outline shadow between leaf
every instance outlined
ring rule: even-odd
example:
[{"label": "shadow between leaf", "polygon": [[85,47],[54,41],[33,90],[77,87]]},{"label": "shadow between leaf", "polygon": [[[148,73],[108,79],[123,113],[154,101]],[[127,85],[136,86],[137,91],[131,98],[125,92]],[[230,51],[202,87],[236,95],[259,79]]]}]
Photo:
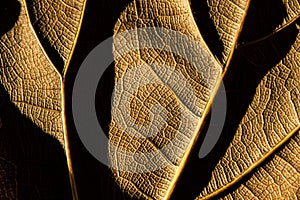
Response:
[{"label": "shadow between leaf", "polygon": [[20,13],[21,6],[19,2],[16,0],[5,0],[1,2],[0,13],[0,25],[1,23],[0,30],[0,37],[4,35],[7,32],[12,29],[14,25],[17,21],[19,17]]},{"label": "shadow between leaf", "polygon": [[208,2],[203,0],[190,0],[191,8],[193,13],[194,19],[204,40],[212,53],[219,59],[223,58],[222,57],[222,53],[224,49],[222,42],[219,37],[218,33],[212,20],[209,15],[209,11]]},{"label": "shadow between leaf", "polygon": [[[66,158],[64,150],[58,140],[44,132],[29,119],[22,115],[12,102],[10,102],[8,95],[2,87],[0,87],[0,113],[2,125],[0,129],[0,158],[12,164],[6,167],[0,164],[1,177],[0,178],[1,182],[6,181],[16,183],[9,186],[10,191],[9,195],[15,195],[14,197],[18,199],[72,199],[71,194]],[[5,198],[3,187],[0,190],[0,199]],[[2,180],[7,178],[10,180]]]},{"label": "shadow between leaf", "polygon": [[[196,145],[192,153],[189,161],[181,176],[179,183],[175,189],[172,199],[181,199],[183,198],[192,199],[198,196],[202,190],[207,184],[211,177],[212,172],[218,162],[222,157],[233,138],[238,126],[254,96],[256,88],[262,79],[272,67],[279,63],[279,61],[283,59],[289,51],[297,36],[298,30],[294,24],[285,29],[264,41],[237,50],[234,55],[232,62],[224,78],[224,82],[227,96],[227,110],[225,124],[221,136],[213,150],[203,159],[198,159],[198,153],[205,136],[209,122],[209,114],[208,116]],[[230,191],[231,191],[235,188],[233,187]]]},{"label": "shadow between leaf", "polygon": [[[131,1],[131,0],[120,2],[117,0],[107,0],[103,1],[87,1],[86,10],[77,44],[71,61],[69,70],[66,77],[66,104],[68,131],[70,138],[71,154],[73,163],[73,167],[78,193],[80,199],[111,199],[118,200],[129,198],[120,189],[112,175],[111,170],[93,157],[86,149],[80,140],[73,121],[72,110],[72,87],[81,64],[89,53],[98,45],[103,41],[113,35],[114,26],[120,14]],[[111,118],[111,97],[114,84],[114,62],[109,66],[98,66],[101,67],[107,67],[107,68],[100,80],[95,97],[95,103],[98,120],[104,132],[108,135],[108,129]]]}]

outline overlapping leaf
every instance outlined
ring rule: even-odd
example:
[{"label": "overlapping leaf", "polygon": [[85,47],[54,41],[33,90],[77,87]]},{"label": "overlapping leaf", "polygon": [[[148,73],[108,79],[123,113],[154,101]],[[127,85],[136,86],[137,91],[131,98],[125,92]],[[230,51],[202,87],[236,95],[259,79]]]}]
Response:
[{"label": "overlapping leaf", "polygon": [[[81,17],[84,1],[73,1],[65,2],[59,1],[55,2],[39,1],[20,1],[21,9],[19,17],[13,28],[1,37],[1,76],[0,80],[5,90],[9,93],[11,101],[15,103],[22,113],[31,119],[36,125],[40,127],[46,132],[56,137],[63,143],[63,137],[61,111],[61,79],[55,68],[63,68],[66,64],[74,45]],[[57,56],[62,58],[61,66],[55,66],[51,63],[57,63]],[[48,51],[55,55],[54,57],[47,55]]]},{"label": "overlapping leaf", "polygon": [[[35,162],[49,162],[49,167],[55,165],[62,170],[61,164],[55,163],[55,159],[61,160],[60,147],[56,145],[54,139],[52,143],[49,136],[33,135],[45,132],[55,138],[64,146],[67,138],[64,138],[63,123],[62,75],[58,71],[62,72],[63,68],[67,67],[71,54],[76,42],[84,7],[84,0],[80,1],[21,1],[8,2],[4,4],[15,5],[15,10],[11,10],[9,14],[19,11],[18,16],[11,29],[6,31],[1,37],[0,42],[0,81],[2,90],[0,94],[14,104],[12,106],[5,100],[2,111],[6,113],[5,108],[14,114],[2,113],[7,119],[3,119],[3,123],[1,145],[1,157],[12,164],[0,165],[7,174],[0,177],[4,179],[12,179],[2,181],[16,181],[16,184],[9,183],[6,187],[16,187],[13,193],[11,188],[3,191],[1,187],[1,195],[5,195],[8,198],[16,198],[17,195],[21,198],[30,198],[33,185],[38,185],[35,174],[42,173],[38,176],[46,178],[44,184],[48,178],[49,183],[57,177],[50,174],[46,175],[47,170],[42,167],[35,171],[31,168],[37,167]],[[42,161],[53,154],[57,153],[57,158],[52,158],[47,161]],[[10,129],[12,120],[16,120],[16,129]],[[48,190],[45,190],[38,195],[49,195]],[[33,128],[28,119],[41,129]],[[18,178],[12,176],[14,169],[18,174]],[[40,140],[41,147],[35,144],[36,140]],[[44,149],[48,147],[46,151],[53,152],[45,155]],[[6,146],[6,142],[11,143],[10,147]],[[57,195],[53,188],[53,196]],[[23,152],[18,149],[21,145]],[[25,184],[31,179],[32,183]],[[41,189],[36,186],[35,191]],[[66,173],[66,171],[60,171],[59,173]],[[61,182],[64,183],[63,176]],[[10,117],[16,119],[8,119]],[[20,137],[19,141],[16,137]],[[31,144],[27,140],[31,140]],[[48,143],[44,144],[49,139]],[[31,145],[35,147],[29,147]]]},{"label": "overlapping leaf", "polygon": [[[117,89],[113,105],[116,111],[112,111],[112,122],[110,128],[110,138],[112,145],[110,156],[113,165],[116,169],[115,174],[120,186],[134,197],[163,199],[169,196],[184,165],[197,136],[197,132],[207,112],[223,71],[221,66],[214,58],[205,44],[194,21],[188,1],[177,0],[179,1],[133,1],[120,16],[115,28],[116,37],[125,32],[124,36],[115,40],[115,84],[123,86]],[[167,110],[169,118],[166,125],[158,131],[156,136],[150,138],[137,131],[136,135],[129,134],[131,127],[124,113],[130,106],[130,119],[143,126],[157,126],[148,117],[150,109],[156,102]],[[236,9],[231,10],[231,4],[224,4],[225,9],[232,11],[232,27],[221,40],[226,48],[223,57],[228,59],[233,50],[245,12],[247,1],[239,2]],[[189,37],[197,42],[201,48],[196,49],[180,40],[175,44],[171,42],[178,39],[174,38],[159,41],[151,40],[137,31],[146,27],[158,27],[173,30]],[[176,76],[176,73],[182,74],[184,79],[192,85],[196,97],[195,107],[190,107],[191,101],[191,95],[179,84],[166,80],[170,76]],[[185,53],[190,55],[190,59],[184,60],[178,52],[172,49],[184,49]],[[125,54],[123,49],[133,49],[134,43],[141,48]],[[132,95],[128,103],[120,100],[128,93]],[[128,80],[123,80],[125,75],[135,68],[139,69],[129,76]],[[169,48],[154,48],[155,44],[160,42]],[[157,170],[141,173],[139,169],[146,169],[150,167]],[[152,48],[143,48],[144,43],[153,42]],[[156,84],[147,84],[146,79],[155,80]],[[136,34],[132,36],[125,31],[136,30]],[[125,125],[120,125],[122,120],[115,120],[122,115]],[[145,155],[142,159],[136,158],[141,152]],[[156,33],[148,33],[150,38],[153,34],[160,35],[158,28]],[[227,14],[222,11],[221,18],[225,18]],[[195,66],[191,66],[191,60],[195,60]],[[197,115],[189,114],[189,109]],[[172,145],[163,150],[170,142]],[[167,65],[171,69],[163,68]],[[182,109],[175,110],[182,105]],[[155,153],[147,155],[150,151]],[[160,164],[164,167],[154,166]],[[168,73],[169,69],[173,73]],[[131,85],[126,85],[127,81]],[[181,126],[185,128],[179,130]]]},{"label": "overlapping leaf", "polygon": [[[299,115],[300,111],[299,92],[300,88],[299,47],[299,26],[287,31],[292,31],[296,29],[297,37],[286,56],[264,76],[257,88],[254,96],[245,115],[239,125],[233,139],[226,152],[217,165],[212,173],[212,178],[201,194],[199,198],[210,198],[231,187],[255,169],[279,148],[284,148],[278,153],[276,153],[270,161],[258,168],[249,180],[243,183],[238,189],[228,196],[228,198],[238,198],[242,196],[245,198],[267,199],[284,198],[282,197],[292,198],[297,196],[299,181],[299,161],[297,153],[298,146],[296,142],[299,136],[297,132],[300,126],[300,122]],[[282,48],[279,32],[271,42],[275,53],[277,48]],[[255,47],[256,51],[267,45],[264,43]],[[281,147],[292,137],[286,147]],[[267,54],[265,59],[268,59]]]},{"label": "overlapping leaf", "polygon": [[[263,78],[256,91],[256,95],[240,125],[234,138],[225,155],[217,166],[213,173],[211,181],[202,193],[203,198],[216,195],[242,178],[270,155],[299,128],[299,63],[294,59],[299,57],[297,50],[298,41],[296,41],[287,56]],[[155,198],[159,199],[168,198],[186,160],[179,152],[184,148],[185,156],[189,153],[190,149],[188,144],[177,142],[181,149],[165,153],[158,160],[156,156],[142,160],[134,160],[134,155],[163,148],[174,136],[170,135],[167,139],[160,133],[157,137],[138,139],[128,135],[125,130],[119,128],[113,117],[110,132],[110,138],[115,146],[123,150],[114,154],[111,158],[116,166],[115,175],[121,187],[132,196],[142,198]],[[162,27],[172,29],[197,38],[199,33],[191,31],[198,28],[193,24],[191,13],[188,13],[186,18],[182,21],[183,11],[182,6],[187,4],[175,2],[166,2],[134,1],[122,14],[116,26],[116,35],[121,32],[144,27]],[[245,1],[235,2],[229,1],[208,1],[209,12],[223,46],[223,51],[219,54],[213,52],[221,63],[221,67],[226,69],[230,64],[233,49],[237,44],[237,39],[242,28],[245,11],[251,5]],[[162,80],[162,84],[168,85],[160,75],[159,68],[151,67],[152,63],[162,63],[169,66],[177,65],[171,62],[174,55],[161,51],[144,49],[121,56],[120,49],[116,48],[116,84],[132,68],[137,67],[143,63],[147,63]],[[133,94],[137,96],[138,101],[145,104],[146,109],[141,105],[131,103],[132,117],[137,123],[146,117],[152,104],[147,105],[147,101],[153,102],[151,98],[160,99],[164,90],[155,85],[155,89],[148,88]],[[295,21],[299,15],[298,1],[289,1],[284,3],[282,8],[285,12],[282,23],[274,27],[274,32],[281,30]],[[147,166],[155,161],[164,159],[171,161],[170,166],[153,172],[141,173],[124,172],[124,169],[136,169]],[[242,42],[249,42],[249,39],[261,40],[267,35],[260,32],[256,37],[250,38],[245,32]],[[130,49],[130,43],[137,41],[144,43],[143,38],[136,38],[132,37],[128,43],[122,43],[122,47]],[[211,94],[201,101],[206,102],[201,109],[206,110],[213,95]],[[188,65],[179,65],[178,71],[184,74]],[[195,135],[187,134],[189,144],[193,144]],[[139,85],[139,80],[132,76],[130,80]],[[123,106],[127,106],[122,104],[113,104],[121,110]],[[177,91],[173,91],[178,99],[182,99]],[[181,13],[176,13],[175,7],[180,7]],[[176,154],[177,162],[172,162],[172,157]],[[203,94],[202,88],[194,91]],[[220,80],[222,71],[215,79]],[[199,115],[199,119],[201,125],[203,116]],[[211,76],[207,75],[203,76],[209,80]],[[126,155],[126,151],[134,152]],[[168,11],[174,9],[174,14]],[[172,44],[166,41],[166,46]],[[145,94],[145,98],[138,97]],[[203,42],[201,35],[199,40]],[[160,6],[165,9],[159,10]],[[122,89],[126,90],[126,85]]]},{"label": "overlapping leaf", "polygon": [[[210,35],[200,35],[206,30],[197,27],[188,0],[133,0],[120,15],[115,27],[114,55],[115,59],[115,89],[110,130],[110,158],[116,180],[123,190],[132,197],[146,199],[166,199],[170,197],[194,145],[222,78],[230,65],[242,28],[241,46],[248,46],[271,37],[275,38],[269,45],[276,56],[281,44],[276,41],[277,33],[293,25],[298,35],[285,56],[279,62],[270,64],[272,68],[264,75],[256,89],[253,99],[239,125],[232,141],[212,173],[211,179],[198,198],[203,199],[217,196],[226,199],[299,198],[299,132],[299,73],[299,27],[295,25],[300,13],[299,1],[293,0],[277,1],[268,9],[258,6],[261,2],[257,1],[236,0],[226,1],[208,0],[207,4],[209,17],[217,34],[217,43],[221,43],[221,49],[213,48],[214,43],[205,44]],[[0,199],[30,198],[42,198],[51,193],[54,198],[69,198],[62,193],[69,191],[59,187],[65,184],[63,178],[67,171],[61,167],[61,148],[52,140],[54,136],[61,144],[65,144],[64,103],[63,78],[67,69],[75,46],[85,4],[85,0],[69,1],[28,0],[18,2],[20,9],[17,21],[10,30],[5,30],[0,40],[0,72],[1,94],[4,100],[0,108],[3,126],[1,127],[0,166],[1,170]],[[273,18],[274,25],[270,30],[254,32],[253,26],[262,29],[264,20],[257,17],[258,22],[251,21],[250,26],[243,26],[246,13],[251,20],[261,13],[272,12],[279,7],[278,22]],[[166,121],[156,135],[145,136],[142,126],[157,128],[157,123],[167,117]],[[153,35],[143,34],[136,29],[155,27]],[[160,32],[158,28],[179,33],[174,37]],[[181,41],[182,37],[195,42],[195,46]],[[160,105],[166,113],[166,116],[157,109],[156,104]],[[56,167],[62,170],[58,173],[50,169]],[[260,67],[261,63],[255,63],[249,58],[254,66]],[[119,118],[129,112],[129,118]],[[264,61],[268,63],[268,57],[263,55]],[[19,120],[15,127],[13,118]],[[264,52],[260,48],[251,51]],[[44,137],[39,137],[44,133],[49,133]],[[48,188],[52,184],[56,188]],[[68,154],[69,148],[67,144],[66,149]],[[77,198],[75,191],[73,198]]]}]

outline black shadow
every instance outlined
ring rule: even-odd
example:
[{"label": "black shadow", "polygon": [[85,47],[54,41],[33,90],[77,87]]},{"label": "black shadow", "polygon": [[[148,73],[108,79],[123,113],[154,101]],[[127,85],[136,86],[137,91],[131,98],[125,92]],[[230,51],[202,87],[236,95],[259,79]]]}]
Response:
[{"label": "black shadow", "polygon": [[0,37],[4,35],[7,32],[12,29],[14,25],[17,21],[19,17],[20,13],[21,6],[19,2],[16,0],[3,0],[5,1],[1,1],[0,12]]},{"label": "black shadow", "polygon": [[[10,100],[8,95],[1,85],[0,90],[0,113],[2,125],[0,129],[0,155],[1,163],[7,163],[6,167],[1,164],[0,167],[2,181],[6,181],[11,184],[5,184],[4,187],[8,187],[9,191],[5,191],[10,195],[16,194],[16,196],[11,196],[6,198],[31,199],[72,199],[70,185],[69,176],[65,154],[61,144],[52,136],[44,132],[39,128],[29,119],[24,116],[20,112]],[[5,189],[2,184],[1,189],[1,194],[3,194]],[[9,177],[5,180],[2,180],[6,177]]]}]

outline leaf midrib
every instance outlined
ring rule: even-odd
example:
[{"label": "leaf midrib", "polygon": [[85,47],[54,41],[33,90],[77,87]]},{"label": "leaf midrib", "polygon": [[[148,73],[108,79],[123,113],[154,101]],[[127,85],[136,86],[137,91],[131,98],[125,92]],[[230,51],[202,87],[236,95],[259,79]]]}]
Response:
[{"label": "leaf midrib", "polygon": [[[242,17],[240,26],[236,33],[232,47],[224,66],[223,70],[223,72],[221,67],[220,74],[221,74],[218,79],[214,88],[211,93],[211,97],[210,97],[206,107],[200,120],[198,124],[197,130],[193,137],[192,136],[191,141],[186,151],[171,183],[166,193],[166,195],[165,199],[170,199],[170,198],[178,180],[186,164],[189,157],[190,157],[190,153],[194,147],[196,142],[199,137],[201,129],[203,128],[205,119],[208,114],[210,110],[215,96],[220,87],[221,83],[223,80],[225,74],[226,74],[228,67],[231,62],[233,55],[234,52],[238,43],[238,39],[241,33],[242,28],[244,24],[247,12],[249,8],[251,0],[248,0],[246,4],[244,13]],[[198,35],[202,38],[200,31],[196,23],[191,7],[191,3],[192,2],[188,1],[188,6],[189,12],[191,16],[193,19],[193,24],[197,31]],[[220,66],[222,66],[219,61],[210,50],[204,40],[204,44],[207,49],[209,53],[216,62]]]},{"label": "leaf midrib", "polygon": [[[296,134],[300,131],[300,124],[299,124],[280,141],[259,159],[255,162],[248,168],[236,177],[231,181],[222,186],[211,193],[208,194],[202,197],[198,197],[195,199],[199,200],[203,200],[208,199],[215,197],[221,193],[228,190],[233,186],[238,183],[246,176],[262,165],[268,158],[276,153],[281,148]],[[295,18],[291,19],[290,23],[287,23],[283,26],[279,28],[274,30],[272,33],[257,40],[247,43],[248,44],[237,46],[240,48],[250,45],[251,45],[264,40],[276,34],[294,24],[296,21],[300,16],[300,14],[295,17]]]},{"label": "leaf midrib", "polygon": [[238,176],[234,179],[216,190],[213,192],[200,198],[197,198],[197,200],[202,200],[209,199],[215,197],[221,193],[229,189],[236,184],[241,181],[244,177],[252,172],[263,164],[268,158],[274,154],[290,140],[294,135],[298,133],[300,129],[300,125],[299,125],[294,129],[285,137],[270,150],[263,156],[258,160],[255,162],[248,168]]},{"label": "leaf midrib", "polygon": [[42,45],[40,40],[33,26],[33,24],[30,18],[28,7],[26,0],[23,0],[25,12],[28,20],[29,26],[33,33],[39,46],[49,63],[56,72],[58,75],[60,79],[61,91],[61,116],[63,129],[64,141],[64,148],[66,156],[70,182],[72,193],[73,200],[79,200],[76,184],[74,175],[73,170],[71,156],[70,147],[67,128],[66,118],[65,93],[65,80],[68,69],[74,52],[82,25],[84,15],[85,11],[86,5],[87,0],[84,1],[82,9],[79,23],[77,31],[75,36],[74,41],[67,60],[63,68],[63,69],[62,73],[60,73],[51,60],[46,52],[46,51]]}]

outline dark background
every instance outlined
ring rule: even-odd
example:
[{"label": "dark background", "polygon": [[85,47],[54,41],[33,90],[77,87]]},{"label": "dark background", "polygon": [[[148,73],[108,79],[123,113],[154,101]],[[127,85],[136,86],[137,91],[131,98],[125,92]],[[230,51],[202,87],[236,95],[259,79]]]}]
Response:
[{"label": "dark background", "polygon": [[[293,24],[282,31],[273,35],[262,41],[247,45],[247,43],[271,34],[276,27],[281,24],[286,13],[281,0],[253,0],[250,7],[238,45],[224,80],[227,97],[227,113],[225,125],[220,139],[214,149],[203,159],[198,159],[198,153],[204,138],[209,122],[210,115],[208,115],[196,145],[174,191],[172,199],[194,199],[208,182],[212,171],[220,158],[225,152],[236,131],[237,127],[254,95],[255,89],[263,76],[286,55],[295,39],[298,32]],[[18,189],[19,199],[70,199],[70,189],[68,185],[67,169],[63,151],[58,142],[44,133],[29,120],[24,118],[10,102],[6,91],[0,87],[1,97],[0,115],[3,120],[4,128],[0,129],[0,148],[2,156],[12,161],[18,166],[17,173]],[[70,139],[74,173],[80,199],[130,199],[127,195],[121,191],[115,182],[109,169],[94,158],[87,151],[78,137],[72,120],[71,103],[72,88],[76,74],[81,64],[90,51],[105,39],[113,35],[114,23],[131,0],[120,1],[116,0],[88,0],[82,27],[77,45],[66,77],[67,121]],[[222,50],[222,46],[212,22],[209,17],[207,3],[203,0],[191,0],[193,14],[203,37],[212,52],[216,57],[220,57]],[[114,81],[114,63],[112,63],[100,80],[95,100],[98,118],[103,130],[107,132],[110,119],[110,104]],[[16,0],[5,0],[0,7],[0,36],[11,29],[18,18],[20,6]],[[241,181],[248,179],[250,174]]]}]

